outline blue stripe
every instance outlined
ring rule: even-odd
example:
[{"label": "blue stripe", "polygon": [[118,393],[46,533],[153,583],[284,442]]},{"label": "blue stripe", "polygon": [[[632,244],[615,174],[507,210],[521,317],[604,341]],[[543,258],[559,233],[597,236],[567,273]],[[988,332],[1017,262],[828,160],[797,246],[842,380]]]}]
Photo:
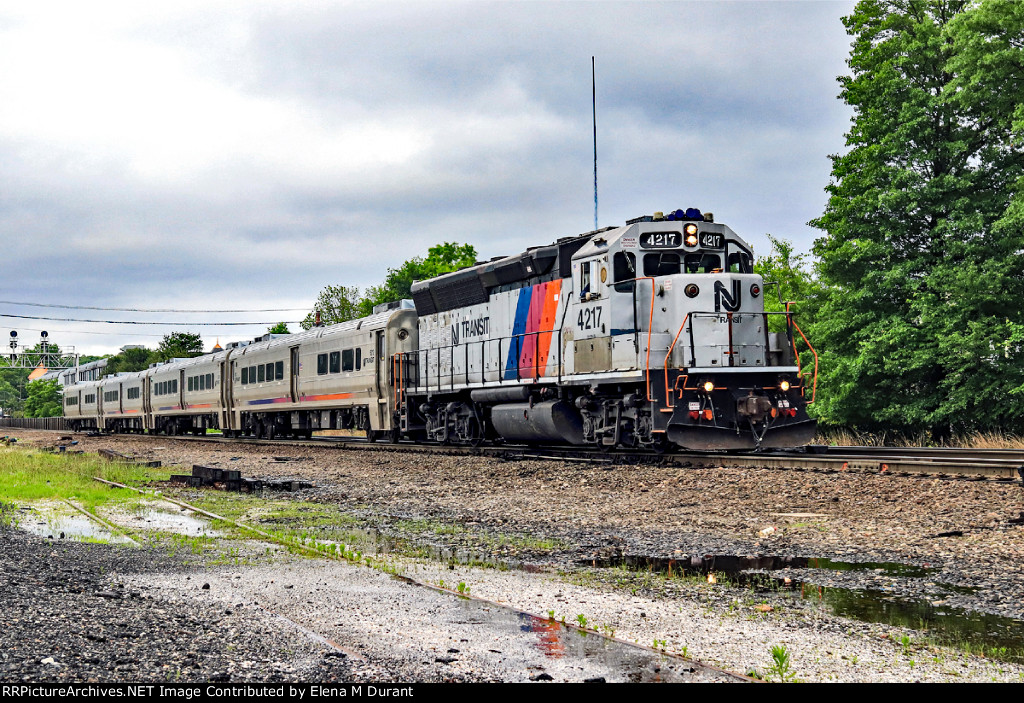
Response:
[{"label": "blue stripe", "polygon": [[531,299],[533,290],[531,285],[520,290],[512,332],[512,337],[509,341],[509,347],[505,372],[505,379],[516,379],[519,362],[519,351],[523,343],[520,339],[517,347],[517,335],[521,335],[525,332],[528,320]]}]

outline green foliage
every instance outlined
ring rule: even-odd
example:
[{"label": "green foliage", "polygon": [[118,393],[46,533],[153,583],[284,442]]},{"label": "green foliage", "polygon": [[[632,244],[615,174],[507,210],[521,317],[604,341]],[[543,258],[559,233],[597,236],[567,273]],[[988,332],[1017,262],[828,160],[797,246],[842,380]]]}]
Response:
[{"label": "green foliage", "polygon": [[1024,293],[1024,201],[1020,180],[1024,173],[1021,143],[1013,132],[1020,119],[1018,66],[1024,65],[1024,18],[1018,3],[956,0],[863,0],[844,22],[853,40],[849,76],[840,77],[841,98],[855,109],[845,154],[834,156],[827,211],[811,224],[826,232],[815,244],[823,289],[811,336],[823,356],[817,414],[826,422],[869,430],[930,431],[937,436],[981,430],[1021,430],[1023,418],[1016,395],[1024,393],[1024,364],[1019,353],[1024,339],[1024,308],[1017,302]]},{"label": "green foliage", "polygon": [[302,328],[308,330],[316,324],[316,314],[319,310],[321,324],[327,325],[340,323],[360,317],[360,296],[358,287],[334,286],[329,285],[321,291],[313,310],[300,323]]},{"label": "green foliage", "polygon": [[781,683],[796,681],[796,675],[792,668],[791,661],[791,656],[785,645],[774,645],[771,649],[771,653],[773,660],[773,664],[765,670],[765,677],[768,681],[774,679]]},{"label": "green foliage", "polygon": [[200,335],[182,332],[173,332],[164,336],[155,353],[157,361],[168,361],[174,358],[188,358],[203,355],[203,347]]},{"label": "green foliage", "polygon": [[411,297],[411,287],[413,282],[434,277],[472,265],[476,262],[476,249],[471,245],[446,242],[429,248],[427,258],[413,257],[396,269],[389,269],[383,283],[378,286],[370,286],[361,296],[358,287],[328,286],[322,290],[313,311],[301,322],[302,329],[310,329],[315,322],[316,309],[320,311],[322,324],[333,324],[370,315],[374,306]]},{"label": "green foliage", "polygon": [[61,387],[58,380],[54,379],[33,381],[27,384],[27,397],[24,404],[24,411],[25,417],[35,418],[52,417],[59,417],[63,415],[63,407]]},{"label": "green foliage", "polygon": [[267,329],[269,334],[291,334],[286,322],[280,322]]},{"label": "green foliage", "polygon": [[[816,276],[807,254],[795,254],[793,244],[789,241],[766,234],[772,245],[772,252],[767,256],[758,258],[754,265],[754,272],[761,275],[765,285],[763,293],[764,309],[769,312],[785,312],[785,302],[794,302],[790,309],[797,314],[802,328],[812,321],[822,296],[822,287]],[[773,331],[780,331],[784,326],[781,316],[769,316]]]},{"label": "green foliage", "polygon": [[124,372],[135,372],[145,370],[150,364],[159,360],[156,352],[142,347],[126,349],[116,355],[109,357],[103,373],[108,374],[114,374]]}]

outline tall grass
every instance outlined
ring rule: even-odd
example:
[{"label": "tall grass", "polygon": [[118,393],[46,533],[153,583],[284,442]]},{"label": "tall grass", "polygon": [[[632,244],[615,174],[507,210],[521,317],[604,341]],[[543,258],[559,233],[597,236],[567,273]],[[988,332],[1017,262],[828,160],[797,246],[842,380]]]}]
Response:
[{"label": "tall grass", "polygon": [[168,478],[168,472],[103,461],[99,458],[80,455],[59,455],[16,449],[0,449],[0,502],[9,502],[67,498],[74,499],[90,508],[106,502],[135,500],[139,497],[136,492],[111,487],[93,480],[94,476],[129,485]]},{"label": "tall grass", "polygon": [[840,428],[831,428],[819,431],[814,443],[837,446],[879,446],[902,447],[928,447],[932,446],[977,449],[1024,449],[1024,437],[998,432],[979,432],[971,434],[956,435],[948,440],[937,442],[929,434],[907,435],[894,432],[873,433],[852,431]]}]

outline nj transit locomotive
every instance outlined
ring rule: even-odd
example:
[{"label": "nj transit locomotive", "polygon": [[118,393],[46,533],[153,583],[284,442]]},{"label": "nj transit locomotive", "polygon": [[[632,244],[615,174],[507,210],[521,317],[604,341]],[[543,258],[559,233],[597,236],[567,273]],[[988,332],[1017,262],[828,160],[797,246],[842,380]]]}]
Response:
[{"label": "nj transit locomotive", "polygon": [[220,427],[227,435],[306,436],[319,429],[362,428],[370,437],[465,444],[502,441],[664,449],[670,447],[737,450],[805,445],[814,437],[815,423],[805,412],[814,390],[799,367],[795,343],[804,336],[788,311],[772,326],[763,305],[763,280],[753,272],[751,248],[729,228],[693,209],[649,216],[484,263],[412,285],[413,298],[364,318],[81,385],[66,389],[65,413],[75,427],[176,434]]}]

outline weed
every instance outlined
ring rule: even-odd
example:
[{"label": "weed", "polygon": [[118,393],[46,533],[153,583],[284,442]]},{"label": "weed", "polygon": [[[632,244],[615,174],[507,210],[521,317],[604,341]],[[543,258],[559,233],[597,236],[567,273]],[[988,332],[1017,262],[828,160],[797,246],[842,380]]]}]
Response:
[{"label": "weed", "polygon": [[780,683],[796,681],[796,676],[791,665],[791,656],[785,645],[774,645],[771,649],[771,655],[774,663],[766,670],[765,678],[769,680],[774,676]]},{"label": "weed", "polygon": [[464,581],[460,581],[457,587],[458,593],[462,595],[470,595],[470,588]]},{"label": "weed", "polygon": [[587,629],[588,619],[582,614],[577,614],[576,619],[578,624],[581,629]]}]

